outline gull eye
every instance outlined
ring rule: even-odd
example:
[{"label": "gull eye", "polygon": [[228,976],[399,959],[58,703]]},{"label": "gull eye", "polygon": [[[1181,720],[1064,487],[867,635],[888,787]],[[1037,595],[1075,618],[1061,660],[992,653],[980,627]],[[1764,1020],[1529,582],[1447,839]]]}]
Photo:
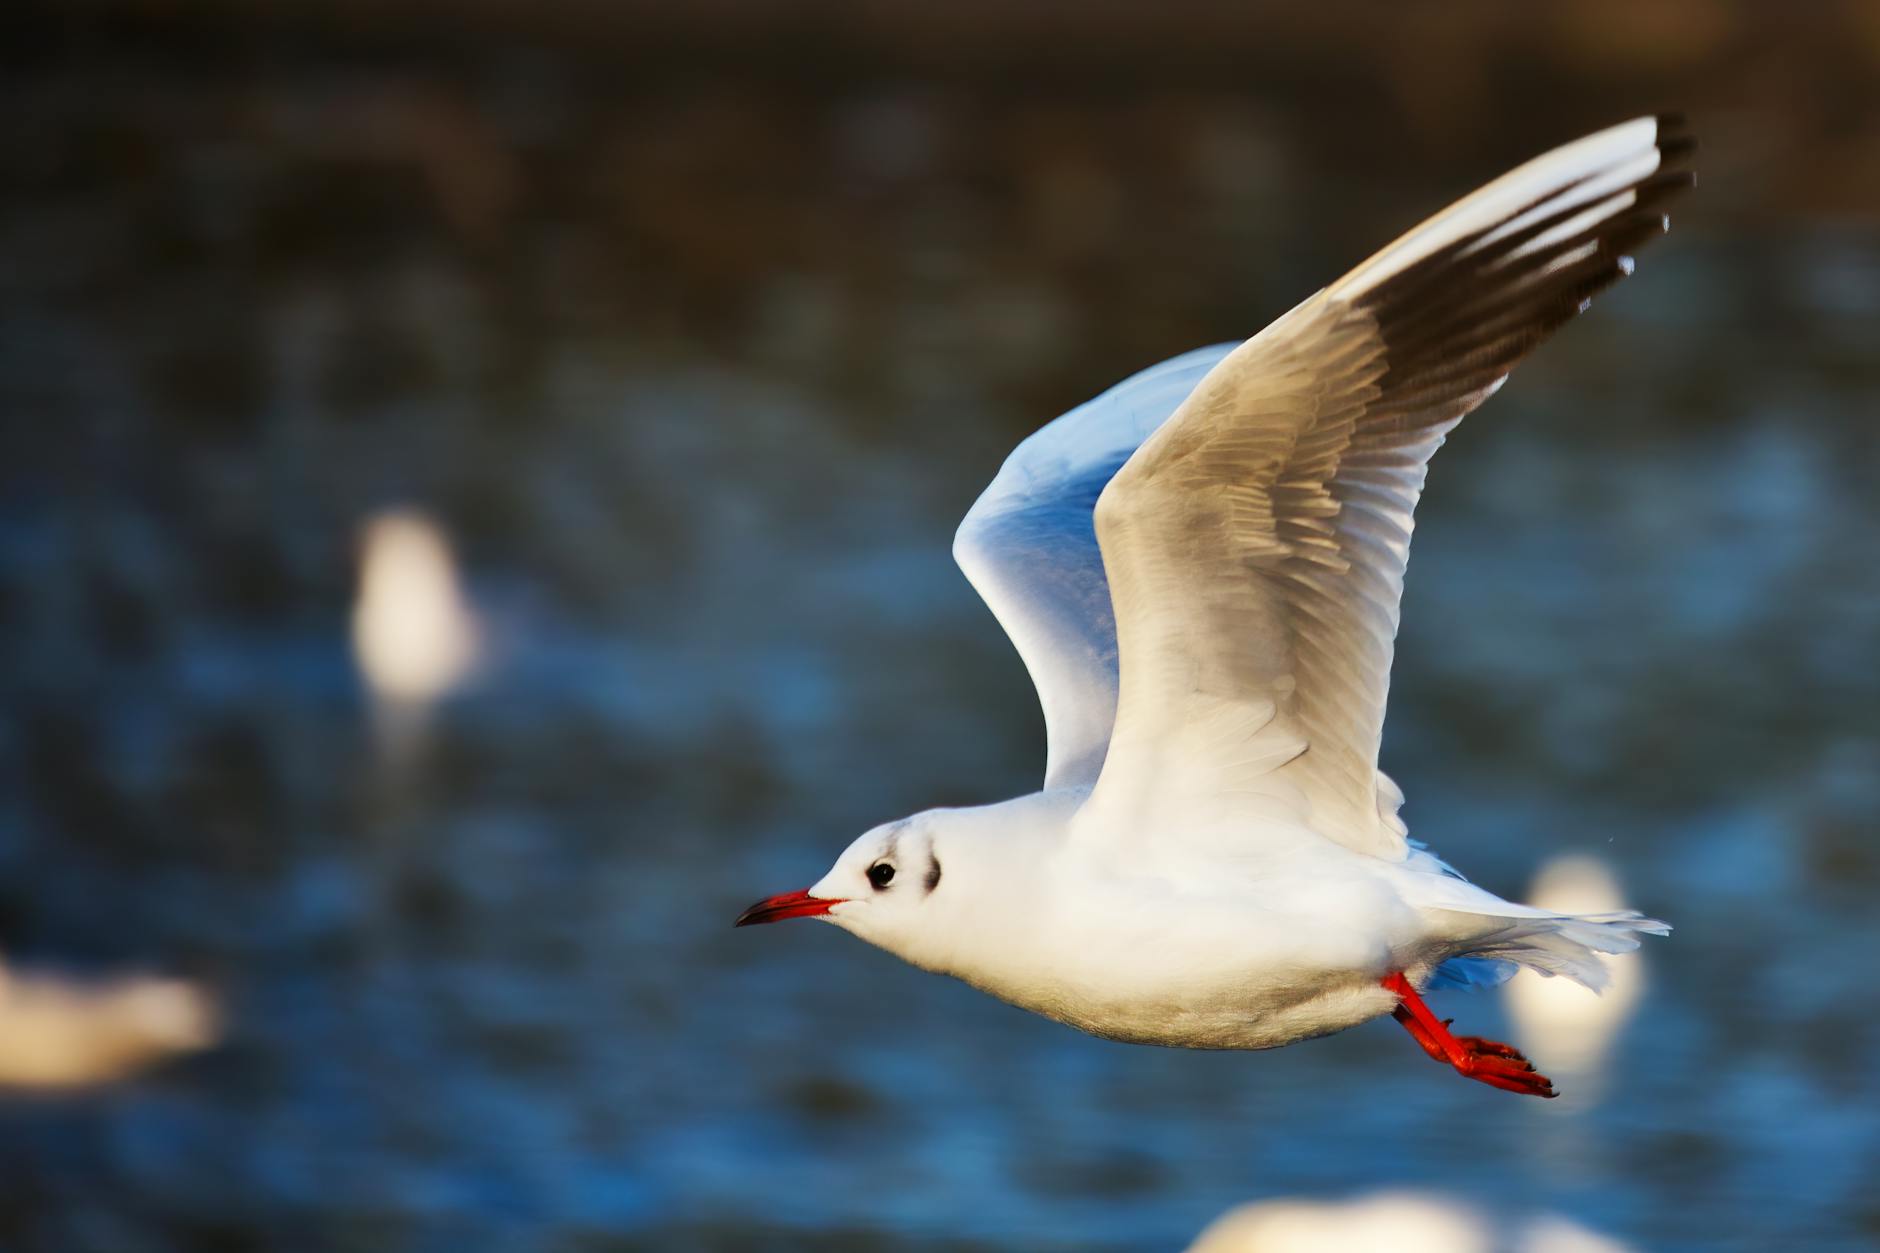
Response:
[{"label": "gull eye", "polygon": [[895,868],[887,863],[878,863],[868,868],[867,877],[873,887],[878,890],[886,888],[895,875]]}]

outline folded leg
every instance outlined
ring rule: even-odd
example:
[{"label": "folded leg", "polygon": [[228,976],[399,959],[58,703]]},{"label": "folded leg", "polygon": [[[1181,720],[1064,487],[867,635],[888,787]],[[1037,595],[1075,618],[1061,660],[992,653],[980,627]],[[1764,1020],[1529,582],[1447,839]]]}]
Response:
[{"label": "folded leg", "polygon": [[1437,1019],[1402,973],[1396,973],[1382,980],[1383,985],[1398,996],[1400,1003],[1392,1015],[1433,1059],[1450,1065],[1466,1077],[1504,1090],[1547,1098],[1557,1096],[1549,1078],[1538,1073],[1519,1051],[1508,1045],[1474,1036],[1455,1037],[1448,1029],[1449,1020]]}]

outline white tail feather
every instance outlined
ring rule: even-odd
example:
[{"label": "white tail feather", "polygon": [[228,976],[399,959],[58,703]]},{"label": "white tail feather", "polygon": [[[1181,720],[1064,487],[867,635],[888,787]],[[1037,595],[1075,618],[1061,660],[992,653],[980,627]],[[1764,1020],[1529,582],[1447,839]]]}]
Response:
[{"label": "white tail feather", "polygon": [[1547,976],[1562,975],[1598,992],[1609,983],[1609,972],[1597,954],[1619,954],[1637,950],[1640,934],[1663,935],[1670,933],[1670,925],[1630,910],[1605,913],[1508,918],[1506,927],[1469,949],[1467,956],[1509,960]]}]

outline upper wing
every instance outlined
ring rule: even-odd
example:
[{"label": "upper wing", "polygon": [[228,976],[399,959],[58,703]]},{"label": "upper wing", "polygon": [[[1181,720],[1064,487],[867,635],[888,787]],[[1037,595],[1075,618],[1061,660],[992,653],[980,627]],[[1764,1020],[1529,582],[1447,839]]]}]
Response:
[{"label": "upper wing", "polygon": [[1219,806],[1272,805],[1347,847],[1397,858],[1406,850],[1396,791],[1375,769],[1413,514],[1428,460],[1452,426],[1493,392],[1521,357],[1632,267],[1630,252],[1669,227],[1660,204],[1692,179],[1674,160],[1690,148],[1671,119],[1644,118],[1596,134],[1529,162],[1421,225],[1230,353],[1125,464],[1101,495],[1094,515],[1114,602],[1121,660],[1119,707],[1110,753],[1084,815],[1104,829],[1133,830],[1176,805],[1193,820]]},{"label": "upper wing", "polygon": [[1117,687],[1116,644],[1110,596],[1092,519],[1094,503],[1115,472],[1234,345],[1222,344],[1181,355],[1144,370],[1041,428],[1013,451],[959,526],[953,549],[958,564],[1009,635],[1033,678],[1046,719],[1048,746],[1045,788],[1093,785],[1101,768],[1114,719]]}]

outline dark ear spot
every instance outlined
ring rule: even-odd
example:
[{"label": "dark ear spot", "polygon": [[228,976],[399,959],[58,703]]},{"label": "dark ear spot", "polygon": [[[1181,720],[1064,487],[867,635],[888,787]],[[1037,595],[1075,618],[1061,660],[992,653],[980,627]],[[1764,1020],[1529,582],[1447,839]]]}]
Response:
[{"label": "dark ear spot", "polygon": [[930,849],[929,858],[929,866],[925,878],[925,886],[927,893],[931,893],[937,886],[941,879],[942,873],[941,865]]}]

